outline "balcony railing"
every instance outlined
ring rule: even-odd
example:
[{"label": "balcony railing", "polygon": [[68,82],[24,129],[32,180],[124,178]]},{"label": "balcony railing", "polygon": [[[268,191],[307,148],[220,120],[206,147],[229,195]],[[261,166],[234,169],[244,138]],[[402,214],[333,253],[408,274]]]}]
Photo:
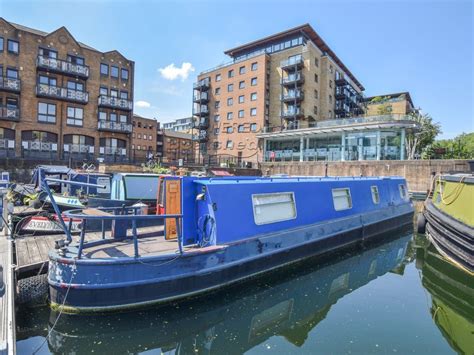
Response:
[{"label": "balcony railing", "polygon": [[285,118],[288,118],[300,116],[304,115],[304,110],[301,108],[296,108],[298,109],[283,110],[281,116]]},{"label": "balcony railing", "polygon": [[296,92],[291,92],[284,94],[282,94],[281,99],[283,101],[288,101],[297,100],[295,101],[303,100],[304,96],[304,92],[302,91],[294,91]]},{"label": "balcony railing", "polygon": [[54,98],[62,100],[71,101],[82,103],[88,103],[88,93],[83,91],[76,90],[62,87],[53,86],[46,84],[38,84],[36,88],[36,92],[37,96]]},{"label": "balcony railing", "polygon": [[280,67],[283,69],[291,68],[296,67],[300,67],[304,65],[304,60],[301,56],[301,58],[290,58],[286,60],[280,62]]},{"label": "balcony railing", "polygon": [[126,156],[127,153],[126,148],[122,148],[106,146],[100,146],[99,149],[99,154],[102,155],[109,155]]},{"label": "balcony railing", "polygon": [[207,132],[208,131],[202,130],[197,134],[193,135],[193,140],[202,143],[207,142],[208,139]]},{"label": "balcony railing", "polygon": [[99,120],[98,123],[98,129],[101,130],[119,132],[127,133],[131,133],[132,131],[132,124],[128,123],[124,123],[111,121]]},{"label": "balcony railing", "polygon": [[19,108],[13,108],[5,106],[0,106],[0,119],[6,120],[17,121],[20,119],[20,112]]},{"label": "balcony railing", "polygon": [[94,152],[94,146],[90,145],[74,144],[65,144],[64,147],[64,151],[65,153],[74,154],[93,154]]},{"label": "balcony railing", "polygon": [[289,76],[282,78],[281,82],[283,85],[294,84],[300,84],[304,83],[304,75],[300,73],[296,73],[298,74],[287,75]]},{"label": "balcony railing", "polygon": [[15,140],[7,139],[0,139],[0,149],[4,150],[7,149],[14,149],[15,147]]},{"label": "balcony railing", "polygon": [[39,55],[37,58],[37,66],[38,68],[74,76],[78,76],[84,78],[89,78],[89,67],[85,65],[76,64],[62,60]]},{"label": "balcony railing", "polygon": [[205,118],[199,118],[201,119],[196,119],[194,122],[194,128],[205,129],[207,129],[209,126],[209,119]]},{"label": "balcony railing", "polygon": [[0,76],[0,90],[14,92],[20,92],[21,88],[21,84],[20,79],[5,77],[7,76]]},{"label": "balcony railing", "polygon": [[209,110],[207,106],[202,106],[199,108],[193,109],[193,115],[198,116],[207,116],[209,114]]},{"label": "balcony railing", "polygon": [[133,108],[133,102],[130,100],[111,96],[101,95],[100,95],[98,99],[98,105],[101,106],[131,111]]},{"label": "balcony railing", "polygon": [[199,92],[193,96],[193,101],[196,102],[207,102],[209,99],[208,93],[206,92]]},{"label": "balcony railing", "polygon": [[209,87],[210,83],[210,79],[208,78],[201,80],[193,84],[193,88],[199,90],[207,90]]}]

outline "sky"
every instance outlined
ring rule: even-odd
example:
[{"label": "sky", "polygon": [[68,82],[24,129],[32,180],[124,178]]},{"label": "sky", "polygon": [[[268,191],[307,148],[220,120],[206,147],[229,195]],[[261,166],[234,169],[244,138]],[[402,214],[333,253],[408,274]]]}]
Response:
[{"label": "sky", "polygon": [[416,106],[441,124],[443,133],[439,138],[451,138],[463,132],[474,132],[473,73],[473,2],[457,0],[439,1],[410,0],[388,1],[381,0],[349,1],[340,0],[328,1],[283,0],[201,1],[122,1],[47,1],[0,0],[0,16],[7,20],[49,32],[65,25],[76,39],[102,51],[117,49],[126,57],[135,61],[135,112],[146,117],[154,117],[163,122],[190,116],[192,108],[192,85],[199,72],[229,61],[224,50],[309,22],[331,48],[366,88],[365,95],[369,96],[395,92],[409,91]]}]

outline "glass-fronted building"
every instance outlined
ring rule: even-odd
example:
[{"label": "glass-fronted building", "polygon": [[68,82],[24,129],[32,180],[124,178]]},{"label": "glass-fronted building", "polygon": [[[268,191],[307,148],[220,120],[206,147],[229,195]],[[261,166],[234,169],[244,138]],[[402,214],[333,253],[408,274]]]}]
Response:
[{"label": "glass-fronted building", "polygon": [[407,115],[385,115],[322,121],[316,122],[310,128],[276,131],[268,131],[258,134],[259,139],[263,140],[264,160],[277,162],[292,161],[338,161],[361,160],[405,160],[405,140],[407,133],[418,130],[418,124]]}]

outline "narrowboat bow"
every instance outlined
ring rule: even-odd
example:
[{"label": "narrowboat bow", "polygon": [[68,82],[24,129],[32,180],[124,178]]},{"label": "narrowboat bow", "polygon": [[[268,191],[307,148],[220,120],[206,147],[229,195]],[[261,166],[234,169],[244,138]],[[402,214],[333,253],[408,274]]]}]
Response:
[{"label": "narrowboat bow", "polygon": [[[383,178],[257,178],[241,177],[223,178],[161,177],[159,182],[157,215],[141,215],[132,207],[68,211],[63,214],[68,218],[82,220],[80,241],[74,244],[66,227],[67,239],[50,253],[48,281],[50,286],[50,298],[52,307],[69,313],[117,310],[183,298],[219,288],[275,269],[297,261],[366,240],[382,233],[406,227],[412,223],[413,205],[409,200],[405,180],[399,177]],[[101,238],[93,241],[87,238],[87,224],[92,221],[112,221],[111,231],[102,231]],[[149,227],[150,220],[165,222],[163,226]]]}]

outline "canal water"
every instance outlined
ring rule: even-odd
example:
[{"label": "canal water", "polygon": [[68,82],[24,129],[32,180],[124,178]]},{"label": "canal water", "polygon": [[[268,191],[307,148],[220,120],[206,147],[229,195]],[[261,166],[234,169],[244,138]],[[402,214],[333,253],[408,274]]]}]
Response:
[{"label": "canal water", "polygon": [[299,264],[285,270],[197,299],[156,308],[120,314],[87,316],[61,316],[53,328],[57,315],[44,306],[19,312],[17,321],[18,333],[17,350],[19,354],[30,354],[37,350],[37,354],[84,354],[89,353],[112,354],[242,354],[276,353],[281,354],[429,354],[474,353],[474,279],[456,268],[442,258],[423,236],[405,234],[389,236],[368,245]]}]

